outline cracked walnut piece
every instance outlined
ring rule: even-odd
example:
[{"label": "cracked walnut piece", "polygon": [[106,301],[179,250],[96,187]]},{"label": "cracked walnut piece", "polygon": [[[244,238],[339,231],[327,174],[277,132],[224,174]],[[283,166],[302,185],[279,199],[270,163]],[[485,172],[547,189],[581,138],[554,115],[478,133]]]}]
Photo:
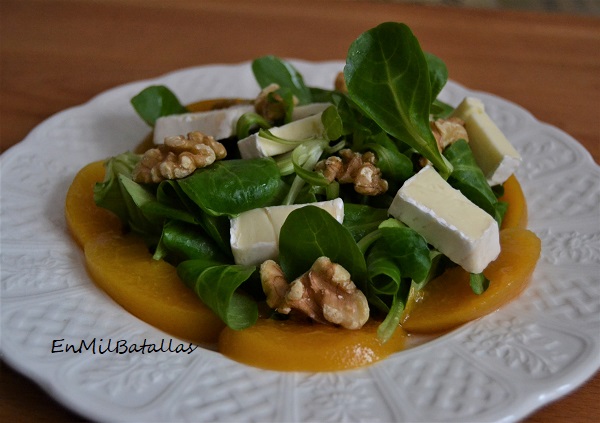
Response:
[{"label": "cracked walnut piece", "polygon": [[464,121],[455,117],[451,117],[447,119],[440,119],[430,122],[430,125],[438,146],[438,150],[441,152],[449,145],[461,139],[465,139],[468,143],[469,140],[467,132],[464,125]]},{"label": "cracked walnut piece", "polygon": [[265,261],[261,266],[260,273],[263,290],[267,296],[267,304],[282,314],[300,314],[320,323],[339,325],[347,329],[360,329],[367,321],[369,317],[369,307],[366,297],[355,285],[352,281],[350,275],[341,265],[334,263],[327,257],[320,257],[315,261],[310,270],[289,284],[286,280],[282,270],[278,264],[272,260]]},{"label": "cracked walnut piece", "polygon": [[[275,121],[283,119],[286,114],[286,106],[282,97],[276,91],[281,87],[277,84],[273,83],[264,88],[259,94],[254,103],[256,113],[270,121]],[[294,106],[298,103],[298,99],[294,95],[293,100]]]},{"label": "cracked walnut piece", "polygon": [[343,93],[348,93],[347,86],[345,80],[345,78],[343,72],[339,72],[336,77],[334,84],[336,90]]},{"label": "cracked walnut piece", "polygon": [[196,131],[190,133],[186,136],[171,136],[165,138],[164,143],[146,151],[138,164],[133,171],[133,179],[139,183],[157,183],[167,179],[178,179],[186,177],[199,168],[205,167],[217,160],[225,158],[227,154],[225,147],[211,136]]},{"label": "cracked walnut piece", "polygon": [[[464,125],[464,121],[459,118],[453,117],[446,119],[439,119],[430,122],[430,127],[435,138],[439,152],[442,153],[445,148],[460,139],[463,139],[469,141],[468,135]],[[427,159],[422,156],[419,160],[420,167],[424,167],[432,163]]]},{"label": "cracked walnut piece", "polygon": [[375,165],[376,161],[375,155],[371,152],[367,152],[363,154],[348,149],[344,149],[339,152],[340,157],[335,156],[331,156],[326,159],[321,161],[316,164],[315,170],[322,171],[323,175],[330,181],[336,180],[340,183],[353,183],[356,191],[360,194],[373,196],[387,192],[388,184],[386,180],[382,178],[381,170]]}]

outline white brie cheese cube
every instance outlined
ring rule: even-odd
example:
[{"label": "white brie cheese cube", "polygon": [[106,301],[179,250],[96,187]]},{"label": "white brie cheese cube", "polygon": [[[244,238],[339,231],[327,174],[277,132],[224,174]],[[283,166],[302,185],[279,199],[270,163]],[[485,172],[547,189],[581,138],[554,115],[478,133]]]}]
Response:
[{"label": "white brie cheese cube", "polygon": [[522,158],[505,136],[486,113],[475,112],[470,115],[465,122],[465,127],[469,136],[469,142],[475,158],[479,166],[483,171],[489,184],[493,186],[504,183],[516,170],[522,162]]},{"label": "white brie cheese cube", "polygon": [[500,252],[499,233],[498,224],[490,215],[467,199],[462,193],[450,186],[431,166],[427,166],[406,181],[398,191],[388,211],[390,215],[399,220],[420,234],[439,251],[471,273],[481,273],[491,261],[495,260]]},{"label": "white brie cheese cube", "polygon": [[480,99],[472,97],[465,97],[461,103],[457,106],[452,115],[464,121],[475,111],[480,112],[485,112],[485,108],[484,104]]},{"label": "white brie cheese cube", "polygon": [[299,106],[295,106],[292,112],[291,120],[293,121],[305,118],[315,114],[323,112],[327,108],[333,104],[322,102],[320,103],[312,103],[304,105]]},{"label": "white brie cheese cube", "polygon": [[206,135],[212,136],[217,140],[228,138],[235,134],[238,119],[245,113],[254,111],[254,105],[238,105],[227,108],[202,112],[197,112],[174,115],[164,116],[157,119],[154,128],[154,134],[153,139],[155,144],[162,144],[165,137],[184,135],[194,131],[199,131]]},{"label": "white brie cheese cube", "polygon": [[466,97],[452,115],[465,121],[465,128],[469,137],[469,144],[478,165],[482,170],[489,184],[493,186],[504,183],[516,170],[522,161],[521,156],[485,111],[483,103],[477,99]]},{"label": "white brie cheese cube", "polygon": [[305,206],[317,206],[331,214],[338,222],[342,223],[344,218],[344,205],[342,199],[338,198],[334,200],[305,204],[265,207],[247,211],[230,220],[230,243],[235,263],[243,265],[258,265],[268,259],[277,260],[279,253],[279,237],[281,229],[288,216],[292,211]]},{"label": "white brie cheese cube", "polygon": [[[269,128],[270,133],[279,138],[293,141],[297,141],[314,138],[322,137],[324,133],[325,129],[321,120],[322,112],[297,120],[278,127]],[[242,158],[245,159],[265,157],[270,157],[285,153],[294,149],[298,145],[294,143],[281,143],[264,138],[257,133],[238,141],[238,146]]]}]

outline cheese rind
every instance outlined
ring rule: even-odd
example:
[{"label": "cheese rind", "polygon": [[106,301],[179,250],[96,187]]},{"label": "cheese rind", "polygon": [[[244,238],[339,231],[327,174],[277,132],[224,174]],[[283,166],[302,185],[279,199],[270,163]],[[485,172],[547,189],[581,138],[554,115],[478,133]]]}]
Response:
[{"label": "cheese rind", "polygon": [[293,121],[305,118],[315,114],[323,112],[327,108],[333,104],[320,101],[319,103],[312,103],[299,106],[296,106],[293,108],[291,120]]},{"label": "cheese rind", "polygon": [[[324,133],[325,129],[321,120],[322,112],[291,122],[281,126],[269,129],[270,133],[279,138],[286,140],[298,141],[308,139],[322,137]],[[238,146],[242,158],[245,159],[265,157],[270,157],[285,153],[294,149],[298,145],[293,143],[281,143],[261,137],[257,132],[239,141]]]},{"label": "cheese rind", "polygon": [[245,265],[258,265],[268,259],[276,260],[279,253],[279,237],[281,229],[288,216],[292,211],[305,206],[317,206],[331,214],[338,222],[342,223],[344,218],[344,205],[342,199],[338,198],[334,200],[304,204],[266,207],[247,211],[230,220],[230,243],[235,263]]},{"label": "cheese rind", "polygon": [[240,105],[222,109],[214,110],[203,112],[196,112],[165,116],[158,118],[155,123],[153,139],[155,144],[162,144],[167,136],[173,136],[186,135],[190,132],[199,131],[206,135],[212,136],[217,140],[230,137],[235,134],[236,127],[238,119],[245,113],[254,111],[254,105]]},{"label": "cheese rind", "polygon": [[491,261],[497,258],[500,251],[498,223],[488,214],[469,200],[459,191],[450,186],[431,166],[427,166],[405,182],[398,191],[388,211],[390,215],[401,221],[420,234],[439,251],[471,273],[481,273]]},{"label": "cheese rind", "polygon": [[465,128],[469,137],[469,144],[478,165],[482,170],[489,184],[493,186],[504,183],[516,170],[522,161],[520,155],[502,132],[485,111],[483,103],[479,100],[468,96],[454,111],[453,116],[460,118],[465,122]]}]

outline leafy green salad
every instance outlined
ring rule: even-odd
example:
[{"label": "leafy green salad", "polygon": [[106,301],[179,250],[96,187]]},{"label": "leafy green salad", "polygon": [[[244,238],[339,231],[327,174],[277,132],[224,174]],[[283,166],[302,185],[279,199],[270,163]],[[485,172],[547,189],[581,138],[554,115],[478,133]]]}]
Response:
[{"label": "leafy green salad", "polygon": [[[421,169],[424,161],[434,168],[447,182],[500,223],[507,205],[497,199],[502,195],[502,185],[491,187],[474,158],[468,142],[460,140],[440,151],[431,128],[432,121],[449,117],[454,109],[437,98],[448,79],[447,67],[439,58],[422,50],[417,39],[405,24],[384,23],[362,34],[351,44],[343,71],[345,89],[326,89],[307,86],[302,76],[290,63],[273,56],[265,56],[252,61],[252,71],[261,89],[277,84],[269,98],[278,98],[284,113],[274,120],[253,112],[244,113],[237,122],[236,133],[220,141],[227,150],[227,156],[182,178],[165,179],[157,183],[137,183],[131,175],[143,155],[127,152],[106,160],[106,178],[94,188],[94,199],[98,205],[114,212],[130,231],[143,237],[155,259],[167,261],[176,266],[179,277],[231,328],[239,330],[252,326],[257,320],[261,303],[266,302],[257,265],[235,264],[231,245],[231,221],[242,213],[255,209],[281,205],[307,204],[342,199],[344,216],[341,223],[320,207],[299,207],[290,212],[280,230],[277,261],[289,282],[306,272],[319,257],[325,256],[348,271],[353,281],[367,298],[371,315],[381,319],[378,335],[383,340],[389,339],[398,326],[411,288],[420,290],[430,280],[455,264],[426,241],[422,235],[387,213],[398,189]],[[374,153],[377,167],[387,183],[387,191],[375,195],[360,194],[350,185],[326,178],[316,163],[348,149],[355,153]],[[166,86],[150,86],[131,99],[135,110],[151,127],[161,117],[189,112]],[[295,108],[316,103],[327,103],[320,117],[323,129],[321,136],[302,139],[285,139],[276,135],[272,129],[290,122]],[[253,134],[276,143],[289,145],[288,152],[269,157],[241,158],[237,142]],[[483,293],[489,283],[482,274],[471,274],[471,286],[475,293]],[[273,318],[286,318],[273,311]]]}]

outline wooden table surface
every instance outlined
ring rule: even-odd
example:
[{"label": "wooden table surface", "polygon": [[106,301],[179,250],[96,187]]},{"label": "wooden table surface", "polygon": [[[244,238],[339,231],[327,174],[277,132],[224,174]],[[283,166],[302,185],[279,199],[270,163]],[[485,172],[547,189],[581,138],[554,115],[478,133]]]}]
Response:
[{"label": "wooden table surface", "polygon": [[[556,126],[570,134],[589,150],[598,164],[600,157],[600,19],[580,16],[394,4],[376,1],[322,0],[298,1],[188,0],[184,1],[134,0],[80,0],[60,1],[0,0],[1,90],[0,138],[2,151],[19,142],[37,125],[56,112],[85,102],[108,88],[185,67],[213,63],[236,63],[267,54],[311,60],[344,59],[349,44],[362,32],[384,21],[403,21],[413,29],[424,49],[441,57],[448,65],[450,78],[470,88],[490,92],[523,106],[541,120]],[[0,421],[78,421],[83,420],[56,403],[32,382],[2,364],[0,400]],[[577,422],[600,421],[600,378],[598,374],[574,392],[528,416],[527,422]]]}]

